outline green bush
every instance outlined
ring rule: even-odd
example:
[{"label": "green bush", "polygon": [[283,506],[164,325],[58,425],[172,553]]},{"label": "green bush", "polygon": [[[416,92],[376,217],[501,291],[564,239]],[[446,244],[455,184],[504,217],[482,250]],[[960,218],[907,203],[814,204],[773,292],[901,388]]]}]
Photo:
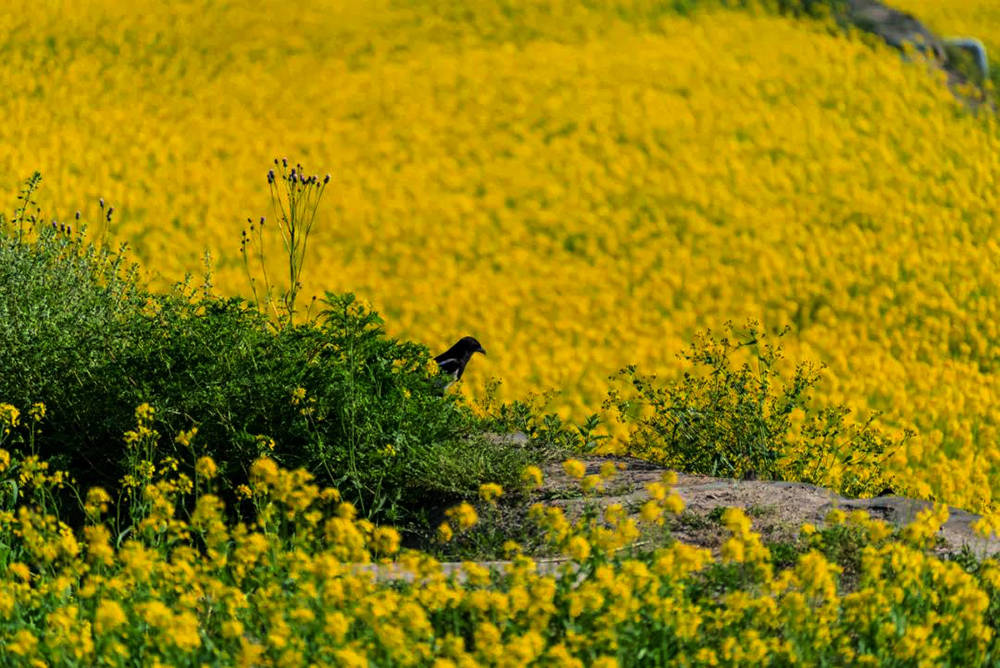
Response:
[{"label": "green bush", "polygon": [[[134,408],[146,402],[155,408],[156,463],[190,470],[198,456],[211,455],[231,490],[244,481],[253,459],[266,453],[288,468],[304,467],[326,484],[337,486],[365,515],[398,522],[414,509],[474,493],[481,481],[513,484],[522,468],[545,452],[501,439],[485,439],[482,420],[453,393],[444,393],[425,346],[388,338],[379,317],[351,295],[325,295],[323,311],[313,322],[276,326],[253,305],[239,299],[222,299],[184,283],[164,295],[148,292],[121,252],[112,252],[87,242],[81,230],[41,225],[38,215],[25,215],[31,204],[0,224],[0,399],[24,409],[34,402],[43,402],[49,411],[33,446],[42,456],[69,470],[82,488],[97,484],[118,492],[128,458],[123,434],[135,426]],[[187,446],[176,439],[196,426],[197,433]],[[38,181],[34,178],[22,196],[27,204]]]},{"label": "green bush", "polygon": [[90,428],[88,405],[97,398],[82,392],[103,385],[109,362],[124,351],[129,318],[142,309],[144,296],[137,283],[135,270],[126,263],[123,254],[85,243],[83,232],[62,224],[42,225],[37,213],[26,213],[36,205],[30,200],[41,178],[36,173],[19,196],[23,202],[11,220],[0,214],[0,396],[6,401],[22,407],[41,399],[61,407],[61,417],[68,432]]},{"label": "green bush", "polygon": [[910,434],[895,438],[883,434],[874,423],[875,415],[863,422],[852,422],[847,406],[817,406],[808,394],[821,379],[820,368],[808,363],[798,364],[790,372],[784,369],[780,347],[771,344],[757,323],[751,321],[741,333],[728,323],[728,334],[718,337],[709,332],[699,335],[681,357],[690,367],[679,379],[664,381],[640,374],[633,365],[619,372],[626,388],[614,388],[605,405],[614,409],[630,430],[627,446],[629,453],[682,471],[735,478],[793,479],[832,487],[847,495],[875,495],[892,488],[894,483],[883,465],[886,459]]}]

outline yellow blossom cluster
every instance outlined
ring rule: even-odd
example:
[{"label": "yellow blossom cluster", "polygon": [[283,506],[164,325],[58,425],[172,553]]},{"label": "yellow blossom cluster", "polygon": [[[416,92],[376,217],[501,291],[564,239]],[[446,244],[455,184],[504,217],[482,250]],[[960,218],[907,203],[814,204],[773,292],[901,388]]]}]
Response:
[{"label": "yellow blossom cluster", "polygon": [[[357,519],[355,510],[333,490],[320,490],[303,471],[286,471],[264,457],[253,464],[250,494],[259,510],[254,521],[235,521],[212,492],[194,493],[193,505],[169,504],[164,512],[175,522],[175,532],[126,531],[113,541],[112,524],[99,519],[110,499],[101,489],[85,494],[94,511],[80,530],[73,530],[45,508],[22,504],[0,509],[0,538],[6,549],[0,577],[0,663],[7,665],[151,665],[480,666],[576,666],[822,664],[853,665],[985,665],[999,650],[1000,562],[985,558],[971,571],[928,550],[926,537],[934,534],[948,513],[942,507],[922,514],[900,533],[861,512],[832,511],[824,529],[808,528],[793,563],[778,565],[741,509],[727,508],[721,519],[730,536],[717,559],[708,550],[676,542],[644,551],[637,540],[639,525],[620,505],[573,519],[559,508],[539,506],[531,513],[563,557],[555,572],[512,548],[513,560],[495,569],[469,561],[451,570],[427,553],[401,549],[397,530]],[[650,486],[651,501],[663,512],[677,512],[670,475]],[[847,535],[856,547],[851,580],[841,579],[845,568],[833,560]],[[448,516],[460,524],[476,514],[471,504],[463,504]],[[20,465],[21,455],[14,453],[10,470],[0,473],[2,485]]]},{"label": "yellow blossom cluster", "polygon": [[[829,364],[818,400],[883,411],[886,425],[920,432],[890,463],[919,495],[974,509],[990,508],[1000,490],[1000,385],[994,344],[1000,331],[996,278],[1000,124],[993,113],[968,114],[928,68],[863,35],[844,36],[818,21],[783,18],[767,11],[726,11],[710,1],[688,15],[652,9],[648,0],[603,0],[599,2],[451,0],[429,3],[149,2],[8,0],[1,15],[0,185],[13,195],[17,182],[37,167],[49,184],[40,202],[67,221],[80,209],[97,237],[129,241],[154,280],[165,284],[198,267],[206,248],[215,259],[215,284],[222,292],[248,294],[236,244],[243,219],[270,213],[263,173],[272,157],[287,155],[333,176],[316,223],[303,277],[304,291],[354,290],[386,314],[390,333],[426,342],[435,352],[469,332],[491,350],[462,380],[477,394],[491,375],[502,376],[505,398],[558,387],[557,409],[579,417],[591,413],[605,394],[608,376],[628,363],[661,375],[678,371],[676,354],[694,331],[754,316],[768,327],[792,326],[786,356]],[[950,30],[982,31],[949,21],[969,7],[968,21],[997,25],[994,3],[978,0],[945,3],[911,0],[907,6]]]}]

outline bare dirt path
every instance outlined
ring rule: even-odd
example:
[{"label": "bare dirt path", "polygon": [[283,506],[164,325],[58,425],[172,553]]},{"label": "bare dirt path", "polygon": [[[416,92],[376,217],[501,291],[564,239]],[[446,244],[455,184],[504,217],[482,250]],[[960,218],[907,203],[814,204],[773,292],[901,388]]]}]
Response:
[{"label": "bare dirt path", "polygon": [[[829,511],[836,508],[846,511],[864,510],[874,517],[901,527],[912,521],[920,510],[931,507],[931,502],[892,496],[863,499],[848,499],[826,489],[803,483],[753,480],[745,481],[679,473],[673,488],[685,502],[683,514],[669,521],[670,538],[717,552],[729,535],[718,519],[721,508],[740,507],[752,518],[754,531],[760,533],[765,544],[794,542],[803,523],[811,523],[821,528]],[[605,462],[612,461],[620,470],[601,490],[583,495],[578,480],[567,475],[558,462],[545,467],[543,487],[529,500],[564,508],[569,516],[579,513],[589,504],[601,508],[620,503],[629,514],[637,514],[643,503],[650,498],[646,485],[662,480],[668,470],[637,459],[614,457],[582,457],[588,475],[597,474]],[[956,553],[967,547],[980,558],[1000,553],[1000,538],[983,539],[974,533],[970,525],[980,517],[957,508],[950,508],[949,519],[940,531],[935,552],[942,556]],[[357,570],[372,572],[379,581],[413,580],[414,575],[391,564],[356,565]],[[566,558],[540,558],[535,560],[539,574],[562,575]],[[462,562],[445,562],[440,565],[444,574],[464,578]],[[510,561],[477,562],[488,569],[503,569]]]},{"label": "bare dirt path", "polygon": [[[711,517],[720,508],[733,506],[744,509],[753,520],[754,529],[769,543],[793,540],[802,524],[809,522],[821,527],[829,511],[837,507],[845,511],[864,510],[874,517],[901,527],[913,520],[919,511],[932,506],[931,502],[892,496],[863,499],[848,499],[826,489],[803,483],[753,480],[745,481],[679,473],[673,488],[685,502],[685,512],[671,525],[672,535],[684,542],[716,550],[727,536],[720,524]],[[635,512],[649,497],[645,488],[647,484],[660,480],[667,471],[636,459],[595,457],[586,459],[587,474],[597,473],[606,460],[626,467],[594,498],[601,506],[619,502],[628,510]],[[950,508],[949,520],[940,530],[941,552],[958,552],[966,545],[979,554],[1000,553],[1000,538],[983,539],[974,533],[970,525],[981,517],[956,508]],[[549,497],[568,496],[580,485],[555,464],[546,471],[546,490]],[[553,502],[565,507],[581,506],[589,501],[581,497]]]}]

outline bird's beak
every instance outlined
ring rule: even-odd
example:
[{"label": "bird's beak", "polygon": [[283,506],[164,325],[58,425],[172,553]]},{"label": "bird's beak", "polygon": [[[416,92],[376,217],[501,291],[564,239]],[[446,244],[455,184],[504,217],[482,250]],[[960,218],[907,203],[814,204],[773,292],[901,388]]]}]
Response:
[{"label": "bird's beak", "polygon": [[480,347],[477,352],[479,352],[483,354],[485,356],[486,354],[486,350],[481,347]]}]

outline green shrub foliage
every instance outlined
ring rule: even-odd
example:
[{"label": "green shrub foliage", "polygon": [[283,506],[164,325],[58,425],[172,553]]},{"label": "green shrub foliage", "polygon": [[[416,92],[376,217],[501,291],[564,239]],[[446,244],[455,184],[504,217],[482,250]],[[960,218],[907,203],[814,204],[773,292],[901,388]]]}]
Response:
[{"label": "green shrub foliage", "polygon": [[[194,455],[212,455],[232,490],[246,478],[247,468],[259,454],[268,454],[287,467],[305,467],[325,483],[337,486],[367,515],[397,521],[407,508],[448,501],[473,492],[482,480],[512,481],[533,456],[527,449],[498,440],[486,444],[475,427],[480,419],[453,393],[444,393],[426,347],[386,336],[381,318],[350,294],[324,296],[321,314],[313,321],[276,328],[254,305],[240,299],[222,299],[184,282],[166,294],[149,293],[140,283],[123,250],[111,251],[88,242],[83,232],[64,225],[44,225],[30,212],[36,177],[22,193],[25,205],[0,227],[0,398],[23,408],[43,401],[50,411],[34,446],[42,456],[73,472],[83,489],[94,484],[117,490],[124,472],[126,446],[122,435],[135,425],[134,407],[147,402],[155,408],[158,460],[176,459],[179,466],[193,466]],[[444,478],[434,462],[459,460],[467,453],[469,465],[449,468]],[[177,435],[197,427],[191,446],[176,443]]]}]

